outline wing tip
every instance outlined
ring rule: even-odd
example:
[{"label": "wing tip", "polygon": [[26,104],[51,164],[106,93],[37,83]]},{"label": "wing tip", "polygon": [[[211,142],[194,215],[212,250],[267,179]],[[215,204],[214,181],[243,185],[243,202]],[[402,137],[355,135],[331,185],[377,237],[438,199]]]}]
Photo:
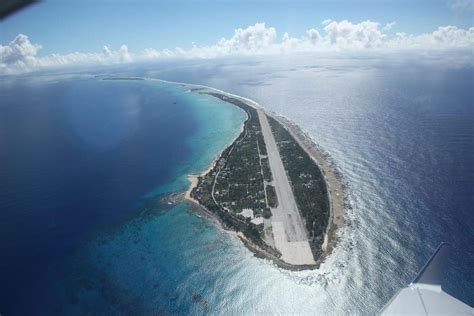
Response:
[{"label": "wing tip", "polygon": [[426,284],[437,285],[441,286],[442,281],[444,273],[444,268],[446,264],[448,257],[449,251],[453,245],[447,242],[441,242],[436,250],[420,271],[411,284]]}]

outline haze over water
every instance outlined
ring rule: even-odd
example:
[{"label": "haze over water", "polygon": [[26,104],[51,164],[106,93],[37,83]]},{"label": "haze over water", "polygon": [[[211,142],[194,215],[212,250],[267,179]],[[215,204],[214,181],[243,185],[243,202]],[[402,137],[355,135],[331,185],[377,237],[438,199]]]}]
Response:
[{"label": "haze over water", "polygon": [[[430,65],[406,65],[402,67],[383,67],[365,62],[325,66],[309,61],[233,63],[227,62],[174,67],[115,69],[110,72],[205,84],[254,99],[268,109],[289,117],[310,134],[320,146],[332,156],[347,181],[352,208],[348,213],[350,227],[345,232],[340,246],[319,271],[295,272],[282,271],[255,257],[237,240],[189,210],[185,203],[172,206],[155,203],[160,194],[186,189],[185,175],[205,169],[216,154],[237,135],[244,116],[238,109],[171,85],[138,81],[102,81],[90,76],[2,85],[0,138],[1,174],[4,180],[0,184],[1,248],[6,250],[1,265],[1,278],[7,286],[1,289],[0,311],[8,314],[93,313],[228,313],[232,314],[285,313],[375,314],[399,288],[408,284],[441,241],[449,241],[455,246],[450,257],[445,290],[474,306],[474,280],[471,272],[474,265],[474,217],[472,213],[474,186],[474,146],[473,70]],[[33,297],[34,304],[25,305]]]}]

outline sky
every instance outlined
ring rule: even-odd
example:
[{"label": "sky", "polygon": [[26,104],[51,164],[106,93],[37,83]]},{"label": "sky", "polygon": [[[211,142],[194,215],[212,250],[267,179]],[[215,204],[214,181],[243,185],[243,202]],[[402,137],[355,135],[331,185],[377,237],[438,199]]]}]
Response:
[{"label": "sky", "polygon": [[[394,40],[404,33],[406,38],[432,33],[432,39],[425,38],[425,47],[437,45],[435,31],[442,27],[455,27],[444,33],[441,47],[446,48],[446,41],[454,40],[451,46],[472,48],[474,32],[473,26],[474,0],[431,0],[327,1],[170,1],[52,0],[37,3],[5,19],[0,22],[0,73],[11,72],[11,68],[27,69],[52,64],[54,55],[57,63],[72,63],[80,61],[104,62],[106,56],[110,62],[129,62],[138,59],[171,56],[210,58],[227,54],[238,54],[320,50],[329,48],[339,50],[388,47],[392,49],[407,46],[405,42],[387,44],[389,39]],[[231,42],[217,47],[222,37]],[[275,48],[275,43],[283,42],[287,39],[284,47]],[[305,44],[294,42],[290,45],[291,39],[306,40]],[[247,43],[255,38],[265,43]],[[239,29],[245,30],[237,40]],[[333,25],[326,29],[331,22],[338,23]],[[309,29],[318,32],[310,34]]]}]

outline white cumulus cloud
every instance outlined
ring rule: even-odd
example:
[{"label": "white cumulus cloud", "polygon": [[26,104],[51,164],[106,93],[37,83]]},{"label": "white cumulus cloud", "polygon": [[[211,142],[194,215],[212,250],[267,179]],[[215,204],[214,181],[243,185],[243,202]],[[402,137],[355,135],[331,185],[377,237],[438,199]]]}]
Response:
[{"label": "white cumulus cloud", "polygon": [[374,48],[381,47],[388,36],[381,31],[379,22],[366,21],[356,24],[354,24],[346,20],[340,22],[332,21],[326,24],[324,28],[331,45],[340,49],[351,49]]},{"label": "white cumulus cloud", "polygon": [[18,34],[8,45],[4,46],[0,45],[0,69],[8,67],[16,68],[21,69],[26,69],[31,66],[34,66],[36,62],[36,57],[37,53],[41,46],[37,44],[32,44],[29,40],[27,36],[23,34]]},{"label": "white cumulus cloud", "polygon": [[318,30],[311,28],[306,31],[306,34],[310,43],[315,44],[322,40],[322,37]]},{"label": "white cumulus cloud", "polygon": [[327,19],[322,22],[322,29],[310,28],[301,37],[293,37],[285,32],[278,40],[276,28],[269,27],[264,23],[257,23],[246,28],[238,28],[230,38],[222,38],[212,45],[198,45],[193,43],[190,49],[179,48],[158,50],[151,47],[139,52],[130,52],[127,45],[123,45],[116,50],[104,46],[102,51],[89,53],[76,52],[68,54],[53,54],[45,56],[38,56],[41,45],[31,43],[26,35],[20,34],[12,41],[5,45],[0,45],[0,74],[14,74],[43,68],[70,65],[79,65],[98,64],[102,65],[173,58],[213,58],[225,56],[246,56],[272,54],[284,54],[316,52],[324,52],[353,53],[362,52],[366,53],[375,52],[410,52],[414,54],[435,51],[441,51],[447,55],[451,49],[463,49],[472,55],[474,47],[474,27],[464,29],[453,26],[442,26],[430,33],[416,35],[399,32],[394,34],[389,31],[395,26],[395,21],[384,25],[369,20],[358,23],[354,23],[348,20],[336,21]]},{"label": "white cumulus cloud", "polygon": [[25,72],[40,68],[74,65],[105,64],[111,64],[132,62],[133,58],[126,45],[122,45],[118,50],[113,50],[105,45],[101,53],[85,53],[77,52],[66,54],[53,54],[41,57],[36,56],[41,47],[41,45],[31,43],[27,35],[22,34],[18,34],[15,39],[6,45],[0,45],[0,74],[12,74]]},{"label": "white cumulus cloud", "polygon": [[276,37],[276,32],[275,28],[271,27],[267,28],[264,23],[257,23],[253,26],[250,26],[245,29],[240,28],[235,30],[233,37],[228,40],[224,39],[219,40],[218,46],[224,49],[224,51],[231,53],[237,53],[241,52],[245,53],[252,52],[260,52],[264,51],[273,44]]},{"label": "white cumulus cloud", "polygon": [[404,33],[397,33],[395,38],[390,40],[388,43],[389,47],[399,49],[437,49],[464,48],[471,48],[471,53],[474,46],[474,27],[467,29],[461,29],[455,26],[443,26],[445,27],[440,27],[431,33],[418,35],[418,36],[411,35]]}]

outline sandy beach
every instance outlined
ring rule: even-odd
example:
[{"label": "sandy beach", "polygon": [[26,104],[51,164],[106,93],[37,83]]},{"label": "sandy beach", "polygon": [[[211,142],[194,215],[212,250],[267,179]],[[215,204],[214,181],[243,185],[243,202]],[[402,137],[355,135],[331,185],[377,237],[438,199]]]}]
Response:
[{"label": "sandy beach", "polygon": [[187,191],[185,193],[185,199],[189,200],[195,203],[199,204],[200,203],[191,196],[191,192],[193,189],[193,188],[197,186],[199,176],[191,175],[186,176],[191,183],[191,184]]}]

